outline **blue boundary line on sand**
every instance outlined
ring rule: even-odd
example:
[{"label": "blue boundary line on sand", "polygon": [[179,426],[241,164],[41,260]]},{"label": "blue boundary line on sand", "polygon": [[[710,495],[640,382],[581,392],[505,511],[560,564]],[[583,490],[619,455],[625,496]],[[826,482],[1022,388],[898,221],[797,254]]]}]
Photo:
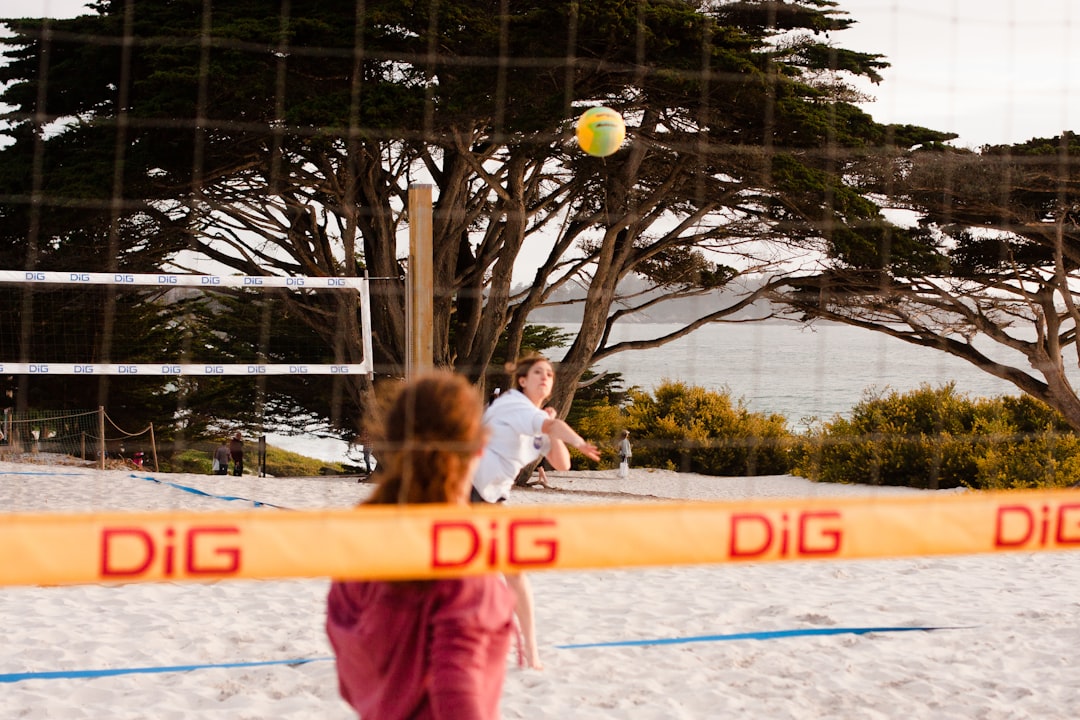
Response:
[{"label": "blue boundary line on sand", "polygon": [[[556,645],[557,649],[574,649],[627,646],[666,645],[687,643],[744,640],[762,640],[804,636],[817,636],[919,631],[925,632],[952,629],[968,629],[973,626],[904,626],[900,627],[871,627],[815,628],[739,633],[733,634],[620,641],[562,645]],[[26,680],[45,679],[76,679],[106,677],[131,674],[153,674],[212,669],[246,668],[281,665],[297,666],[310,663],[332,661],[334,657],[316,657],[280,660],[163,666],[84,670],[28,672],[0,674],[0,683],[12,683]]]},{"label": "blue boundary line on sand", "polygon": [[195,488],[161,480],[150,476],[143,476],[132,474],[131,477],[156,483],[177,489],[197,495],[227,501],[233,501],[250,502],[256,507],[266,507],[278,509],[290,509],[284,507],[261,501],[254,500],[238,496],[233,496],[215,495]]},{"label": "blue boundary line on sand", "polygon": [[[156,483],[201,496],[227,501],[235,501],[250,502],[256,507],[268,507],[278,509],[290,509],[284,507],[265,502],[237,496],[215,495],[195,488],[161,480],[150,476],[143,476],[132,474],[131,477]],[[23,471],[21,472],[0,472],[0,475],[67,476],[78,477],[92,477],[91,473],[67,473],[45,472],[36,471],[32,472]]]},{"label": "blue boundary line on sand", "polygon": [[966,627],[924,626],[907,626],[887,627],[856,627],[812,628],[697,636],[615,641],[558,645],[557,649],[572,649],[683,644],[690,643],[747,640],[763,640],[807,636],[825,636],[843,634],[891,633],[917,631],[926,632],[953,629],[966,629]]},{"label": "blue boundary line on sand", "polygon": [[20,475],[43,476],[61,476],[84,477],[92,477],[92,473],[63,473],[39,471],[20,471],[18,472],[0,472],[0,475]]},{"label": "blue boundary line on sand", "polygon": [[84,670],[34,672],[0,674],[0,683],[12,683],[25,680],[44,679],[64,679],[93,678],[132,674],[145,674],[183,672],[202,669],[241,668],[280,665],[296,666],[316,662],[332,661],[333,657],[316,657],[281,660],[188,665]]}]

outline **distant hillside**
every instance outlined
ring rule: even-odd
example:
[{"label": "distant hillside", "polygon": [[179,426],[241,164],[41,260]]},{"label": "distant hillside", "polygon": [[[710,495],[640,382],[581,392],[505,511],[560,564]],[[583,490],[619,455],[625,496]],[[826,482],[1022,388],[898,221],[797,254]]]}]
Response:
[{"label": "distant hillside", "polygon": [[[626,317],[624,322],[649,323],[668,323],[683,322],[696,318],[737,301],[739,296],[735,291],[718,290],[708,294],[692,298],[683,298],[660,303],[651,307],[647,311]],[[567,286],[554,293],[549,300],[549,305],[535,311],[529,315],[529,323],[580,323],[585,289],[578,286]],[[766,317],[770,311],[770,304],[766,301],[761,301],[730,317],[734,319],[756,319]],[[643,279],[635,275],[620,283],[620,292],[625,295],[633,295],[649,286]],[[640,305],[648,296],[631,297],[633,305]]]}]

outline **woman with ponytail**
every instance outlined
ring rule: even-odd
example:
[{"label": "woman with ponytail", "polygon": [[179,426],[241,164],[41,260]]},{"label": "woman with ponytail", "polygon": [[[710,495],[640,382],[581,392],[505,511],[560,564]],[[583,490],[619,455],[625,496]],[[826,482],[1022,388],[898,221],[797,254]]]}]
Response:
[{"label": "woman with ponytail", "polygon": [[[555,470],[564,471],[571,468],[570,446],[593,461],[599,459],[599,448],[583,438],[550,407],[544,407],[554,388],[555,372],[550,361],[542,355],[534,354],[519,359],[511,375],[511,387],[492,402],[484,413],[484,423],[491,435],[473,479],[472,502],[498,503],[507,501],[517,475],[528,465],[542,458],[547,460]],[[542,669],[537,640],[534,612],[534,600],[531,586],[525,573],[507,574],[506,579],[516,598],[516,611],[521,630],[523,645],[523,663],[533,669]]]},{"label": "woman with ponytail", "polygon": [[[497,719],[513,625],[514,597],[498,574],[420,581],[335,581],[328,597],[327,632],[335,653],[341,695],[364,718],[447,718],[474,720]],[[437,372],[405,385],[387,411],[375,444],[380,456],[379,483],[367,504],[397,505],[418,504],[468,505],[474,473],[485,443],[481,399],[476,389],[461,376]]]}]

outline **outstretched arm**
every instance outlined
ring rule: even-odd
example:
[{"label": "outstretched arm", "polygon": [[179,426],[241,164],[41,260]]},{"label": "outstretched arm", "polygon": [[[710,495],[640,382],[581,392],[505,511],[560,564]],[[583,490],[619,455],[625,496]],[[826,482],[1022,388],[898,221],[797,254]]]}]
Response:
[{"label": "outstretched arm", "polygon": [[551,438],[551,449],[547,455],[547,459],[554,469],[561,471],[569,470],[571,465],[569,452],[567,446],[573,447],[590,459],[599,461],[599,451],[597,447],[584,439],[564,421],[554,416],[554,410],[547,408],[550,418],[543,423],[542,431]]}]

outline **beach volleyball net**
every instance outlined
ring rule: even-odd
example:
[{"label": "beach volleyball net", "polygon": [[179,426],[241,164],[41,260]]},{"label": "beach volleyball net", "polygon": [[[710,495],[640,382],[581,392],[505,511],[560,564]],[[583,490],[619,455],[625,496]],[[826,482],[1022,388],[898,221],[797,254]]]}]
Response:
[{"label": "beach volleyball net", "polygon": [[[275,429],[274,415],[311,413],[301,399],[318,395],[325,416],[340,420],[373,372],[368,279],[354,277],[268,276],[167,273],[115,273],[80,271],[0,271],[0,372],[11,411],[21,415],[44,412],[33,407],[108,405],[117,418],[112,427],[163,427],[171,448],[178,433],[196,441],[231,420],[260,432]],[[125,456],[122,440],[126,432],[110,438],[97,428],[90,455],[97,459]],[[157,444],[136,441],[131,453],[157,458]],[[41,447],[18,435],[19,447]],[[317,410],[309,422],[319,424]]]},{"label": "beach volleyball net", "polygon": [[[4,292],[9,315],[2,325],[2,346],[15,353],[1,361],[0,373],[27,375],[122,375],[201,376],[309,374],[372,374],[368,281],[364,278],[346,277],[208,275],[167,273],[30,272],[0,271],[0,292]],[[312,351],[312,339],[299,315],[321,313],[333,318],[339,316],[353,321],[351,327],[341,329],[354,337],[356,346],[348,349],[327,344]]]},{"label": "beach volleyball net", "polygon": [[[1071,139],[996,156],[1003,162],[978,171],[946,152],[951,130],[874,121],[861,111],[872,93],[888,100],[889,86],[878,85],[890,47],[844,50],[847,15],[823,15],[817,3],[550,2],[390,3],[377,0],[258,8],[220,0],[179,8],[164,3],[102,3],[99,17],[8,22],[0,206],[0,372],[7,403],[19,411],[48,401],[117,408],[119,424],[139,428],[148,414],[184,432],[212,435],[231,422],[260,427],[296,420],[357,434],[377,377],[404,376],[410,351],[402,280],[419,271],[403,245],[422,219],[409,206],[409,188],[428,184],[437,193],[428,224],[433,321],[417,334],[432,341],[435,364],[451,366],[485,385],[539,324],[561,328],[569,339],[548,351],[576,383],[592,368],[649,391],[662,377],[729,393],[755,412],[783,414],[792,424],[848,412],[866,388],[963,379],[960,366],[1005,385],[957,385],[980,395],[1023,388],[1046,397],[1047,380],[1027,369],[1047,317],[1066,351],[1075,345],[1075,305],[1068,283],[1072,226]],[[871,201],[890,197],[917,146],[945,160],[922,175],[938,194],[1001,198],[989,221],[919,197],[931,226],[886,222]],[[993,510],[979,521],[986,541],[1068,547],[1071,510],[1052,496],[1043,509]],[[822,543],[839,528],[788,508],[726,518],[782,558],[812,531]],[[437,532],[498,559],[484,566],[508,569],[517,526],[487,531],[455,518],[446,526],[408,524],[429,545]],[[603,157],[584,153],[574,123],[587,107],[613,107],[627,124],[626,142]],[[107,536],[140,547],[158,537],[241,537],[248,527],[164,518]],[[1035,337],[1009,337],[1004,358],[966,340],[963,313],[996,319],[995,331],[1022,317]],[[671,469],[689,470],[690,446],[754,444],[762,440],[682,437],[697,418],[671,416],[672,432],[633,440],[678,449]],[[1035,218],[1048,241],[1002,210],[1020,198],[1024,167],[1053,171],[1033,206],[1058,215]],[[965,243],[962,283],[939,276],[940,246]],[[519,517],[539,548],[562,514]],[[990,223],[1017,241],[945,234],[947,228]],[[823,342],[839,326],[875,337],[861,358],[851,334]],[[862,457],[874,479],[885,464],[877,444]],[[908,442],[911,431],[877,424],[871,434]],[[987,420],[985,438],[1017,434],[1016,428]],[[481,566],[448,559],[444,572],[470,572]],[[964,181],[995,174],[981,192]],[[937,468],[948,467],[948,447],[933,454]],[[728,535],[708,541],[738,551]],[[808,316],[838,323],[798,326]],[[783,319],[794,335],[771,334]],[[1047,474],[1065,462],[1049,454]],[[98,539],[115,526],[92,525]],[[991,308],[977,304],[992,287]]]}]

